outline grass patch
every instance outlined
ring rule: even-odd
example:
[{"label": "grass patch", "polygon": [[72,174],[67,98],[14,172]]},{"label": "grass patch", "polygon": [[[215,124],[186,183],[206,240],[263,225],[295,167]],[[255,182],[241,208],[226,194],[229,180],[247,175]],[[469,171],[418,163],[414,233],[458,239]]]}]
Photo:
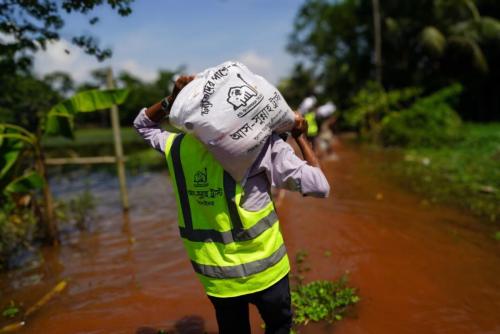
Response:
[{"label": "grass patch", "polygon": [[165,155],[151,148],[147,147],[146,149],[133,152],[128,157],[127,164],[126,162],[127,169],[134,173],[138,173],[142,171],[161,170],[166,170],[167,166]]},{"label": "grass patch", "polygon": [[[48,137],[43,140],[44,147],[48,149],[53,148],[75,147],[101,145],[113,145],[113,133],[111,128],[87,128],[83,129],[77,129],[75,132],[75,139],[73,140],[62,137]],[[132,143],[144,143],[142,139],[132,127],[122,127],[121,130],[122,141],[124,145]]]},{"label": "grass patch", "polygon": [[[88,156],[93,156],[114,155],[113,133],[111,128],[90,128],[86,129],[79,129],[75,131],[75,139],[73,140],[62,137],[52,137],[44,138],[43,145],[47,153],[48,157]],[[149,148],[142,138],[136,132],[133,128],[129,127],[121,127],[122,142],[125,155]]]},{"label": "grass patch", "polygon": [[498,222],[500,215],[500,123],[480,124],[469,124],[462,126],[462,140],[446,146],[437,148],[414,148],[405,150],[403,159],[392,166],[398,175],[402,177],[403,182],[408,185],[414,190],[429,197],[431,202],[442,202],[457,205],[464,208],[493,222]]},{"label": "grass patch", "polygon": [[[61,137],[51,137],[44,139],[43,145],[47,152],[48,157],[90,156],[114,155],[113,133],[111,128],[88,128],[75,130],[75,139],[73,140]],[[126,165],[128,170],[135,172],[139,172],[149,170],[159,170],[166,167],[165,159],[163,155],[148,146],[132,127],[122,127],[121,130],[124,153],[128,159]],[[97,169],[108,169],[113,172],[116,167],[109,165],[93,165],[92,168]],[[71,170],[75,167],[67,166],[63,170]]]}]

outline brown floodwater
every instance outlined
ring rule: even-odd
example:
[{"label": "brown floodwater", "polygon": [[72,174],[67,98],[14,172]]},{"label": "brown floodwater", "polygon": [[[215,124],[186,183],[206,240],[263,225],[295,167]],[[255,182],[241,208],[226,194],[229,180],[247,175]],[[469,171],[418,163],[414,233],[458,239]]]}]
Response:
[{"label": "brown floodwater", "polygon": [[[434,205],[396,185],[380,172],[382,156],[378,153],[362,152],[355,148],[337,145],[338,159],[327,159],[323,163],[333,191],[329,199],[320,200],[287,193],[278,208],[281,224],[290,258],[300,250],[308,252],[307,265],[312,269],[306,275],[307,280],[337,278],[347,272],[352,286],[357,287],[361,300],[342,321],[333,325],[314,324],[301,329],[301,333],[500,333],[500,243],[492,239],[488,225],[464,213],[448,207]],[[192,270],[177,232],[175,203],[166,173],[152,173],[129,179],[132,208],[127,216],[122,215],[119,208],[117,186],[105,176],[79,177],[69,181],[56,181],[55,192],[66,198],[71,191],[80,191],[84,184],[91,189],[99,201],[96,220],[89,231],[80,233],[68,231],[63,236],[63,244],[57,248],[47,247],[42,250],[44,259],[20,270],[11,271],[0,275],[0,308],[13,299],[27,309],[62,280],[67,280],[68,287],[28,317],[20,333],[133,333],[142,326],[170,329],[189,322],[185,317],[194,316],[203,319],[208,332],[216,332],[216,323],[212,308]],[[257,312],[251,309],[252,325],[255,333],[263,332]],[[1,319],[0,328],[10,322]]]}]

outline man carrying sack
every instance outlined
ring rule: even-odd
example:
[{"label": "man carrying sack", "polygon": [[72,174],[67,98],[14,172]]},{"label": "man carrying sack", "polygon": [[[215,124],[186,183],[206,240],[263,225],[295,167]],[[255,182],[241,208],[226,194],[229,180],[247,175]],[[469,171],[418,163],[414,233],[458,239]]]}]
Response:
[{"label": "man carrying sack", "polygon": [[176,134],[161,130],[159,122],[168,115],[180,91],[192,81],[193,77],[184,76],[176,80],[172,95],[139,113],[134,122],[134,126],[139,133],[152,147],[165,154],[178,204],[178,218],[180,234],[194,269],[215,309],[220,333],[250,333],[249,303],[255,304],[265,323],[265,333],[290,333],[292,318],[288,272],[290,267],[274,204],[270,195],[271,186],[299,192],[305,195],[324,198],[328,196],[330,188],[317,159],[306,138],[307,124],[302,116],[296,115],[292,135],[300,149],[305,161],[296,156],[291,146],[274,133],[269,137],[243,181],[237,183],[207,149],[194,135],[185,133]]}]

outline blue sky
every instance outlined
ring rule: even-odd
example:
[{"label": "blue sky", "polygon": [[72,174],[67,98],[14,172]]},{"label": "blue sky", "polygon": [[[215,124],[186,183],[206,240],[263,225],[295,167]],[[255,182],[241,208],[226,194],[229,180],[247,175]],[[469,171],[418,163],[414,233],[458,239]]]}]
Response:
[{"label": "blue sky", "polygon": [[[280,78],[288,74],[294,62],[294,58],[285,51],[288,36],[292,29],[293,20],[303,0],[185,0],[181,1],[169,0],[136,0],[132,5],[133,12],[130,16],[123,18],[106,7],[99,8],[88,16],[78,15],[70,15],[65,17],[66,24],[62,32],[62,40],[51,45],[46,52],[41,52],[36,56],[35,69],[38,73],[43,74],[56,70],[71,72],[76,80],[81,81],[87,79],[92,68],[111,65],[115,71],[125,69],[146,80],[153,80],[158,69],[174,69],[181,65],[186,65],[189,72],[197,72],[230,59],[242,61],[251,69],[274,83]],[[100,64],[91,57],[84,54],[69,42],[72,36],[82,33],[89,33],[99,38],[101,45],[111,47],[113,51],[113,59]],[[98,15],[101,20],[94,26],[88,25],[88,18]],[[70,56],[63,49],[70,49]]]}]

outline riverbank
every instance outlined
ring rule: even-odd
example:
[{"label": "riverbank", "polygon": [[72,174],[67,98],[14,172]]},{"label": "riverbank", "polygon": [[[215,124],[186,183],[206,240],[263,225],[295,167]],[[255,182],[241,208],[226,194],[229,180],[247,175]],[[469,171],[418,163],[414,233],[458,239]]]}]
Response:
[{"label": "riverbank", "polygon": [[415,148],[398,150],[397,158],[388,165],[390,173],[394,173],[399,183],[424,196],[423,202],[450,204],[471,212],[500,227],[500,123],[486,124],[475,124],[465,123],[462,128],[462,139],[452,144],[436,148]]}]

